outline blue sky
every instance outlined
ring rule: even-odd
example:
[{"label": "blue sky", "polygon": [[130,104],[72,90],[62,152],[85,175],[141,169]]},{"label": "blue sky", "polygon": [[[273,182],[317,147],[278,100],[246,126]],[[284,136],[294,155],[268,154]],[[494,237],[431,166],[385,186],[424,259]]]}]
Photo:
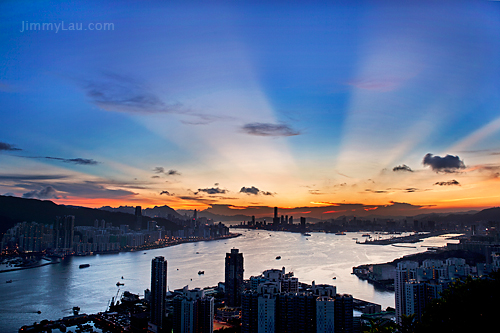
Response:
[{"label": "blue sky", "polygon": [[222,2],[86,2],[10,1],[0,3],[0,108],[0,194],[49,199],[56,202],[97,207],[104,205],[169,205],[176,208],[228,207],[239,212],[246,206],[325,207],[357,204],[369,208],[405,203],[418,210],[466,209],[493,206],[498,202],[500,131],[500,2],[491,1],[382,1],[310,3]]}]

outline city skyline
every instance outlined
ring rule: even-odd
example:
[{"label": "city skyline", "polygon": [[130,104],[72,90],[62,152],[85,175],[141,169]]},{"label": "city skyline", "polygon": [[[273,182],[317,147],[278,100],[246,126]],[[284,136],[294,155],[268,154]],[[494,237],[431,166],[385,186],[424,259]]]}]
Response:
[{"label": "city skyline", "polygon": [[472,2],[363,2],[356,5],[341,3],[221,4],[146,3],[78,2],[68,4],[11,2],[0,3],[1,27],[0,124],[0,195],[51,200],[59,204],[94,207],[123,205],[149,207],[167,205],[175,209],[207,209],[216,214],[270,216],[275,205],[298,221],[299,216],[368,215],[410,216],[425,213],[476,210],[498,206],[500,177],[500,3],[494,1]]}]

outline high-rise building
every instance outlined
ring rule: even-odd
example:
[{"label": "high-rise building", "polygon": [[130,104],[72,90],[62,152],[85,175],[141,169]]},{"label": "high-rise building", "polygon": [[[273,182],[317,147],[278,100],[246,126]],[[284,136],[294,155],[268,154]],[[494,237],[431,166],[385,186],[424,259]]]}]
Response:
[{"label": "high-rise building", "polygon": [[226,302],[226,306],[233,307],[239,307],[241,304],[241,296],[243,289],[243,275],[244,271],[243,266],[243,254],[239,253],[239,249],[231,249],[231,253],[226,253],[225,264],[225,284]]},{"label": "high-rise building", "polygon": [[306,218],[304,217],[300,217],[300,226],[302,230],[305,230],[306,224]]},{"label": "high-rise building", "polygon": [[154,332],[159,332],[163,326],[163,321],[165,314],[165,298],[167,287],[167,262],[162,255],[152,259],[151,280],[150,314],[150,330]]},{"label": "high-rise building", "polygon": [[331,297],[325,296],[321,296],[316,299],[316,333],[334,333],[335,303],[335,299]]},{"label": "high-rise building", "polygon": [[335,296],[334,311],[335,312],[334,319],[334,329],[335,333],[353,333],[353,299],[352,295],[344,294],[342,295],[338,294]]},{"label": "high-rise building", "polygon": [[273,224],[274,226],[278,226],[280,222],[280,219],[278,215],[278,207],[274,207],[274,211]]},{"label": "high-rise building", "polygon": [[141,206],[136,206],[135,209],[135,219],[136,217],[135,226],[135,230],[141,230],[142,226],[142,210]]},{"label": "high-rise building", "polygon": [[206,296],[203,290],[197,288],[189,291],[186,285],[183,289],[183,295],[175,297],[173,304],[174,309],[173,324],[173,329],[174,333],[213,333],[214,305],[214,298]]},{"label": "high-rise building", "polygon": [[74,229],[74,225],[75,217],[70,215],[61,217],[57,216],[55,221],[53,230],[54,236],[54,249],[63,249],[68,250],[72,249],[73,245]]},{"label": "high-rise building", "polygon": [[259,295],[256,290],[248,290],[242,293],[241,310],[241,333],[250,333],[255,332],[258,325],[258,301]]},{"label": "high-rise building", "polygon": [[394,283],[395,287],[395,294],[396,316],[396,320],[399,325],[401,322],[401,315],[406,313],[406,305],[405,288],[405,284],[411,280],[416,279],[417,272],[418,266],[418,262],[408,261],[402,261],[404,262],[399,262],[396,268],[396,275]]}]

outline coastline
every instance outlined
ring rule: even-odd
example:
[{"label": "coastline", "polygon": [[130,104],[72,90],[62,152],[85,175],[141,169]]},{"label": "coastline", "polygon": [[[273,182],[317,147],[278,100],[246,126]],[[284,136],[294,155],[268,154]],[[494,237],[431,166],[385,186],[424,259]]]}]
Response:
[{"label": "coastline", "polygon": [[[214,238],[181,239],[177,240],[164,244],[156,244],[149,246],[146,245],[144,246],[127,249],[123,249],[116,251],[98,252],[90,254],[73,254],[68,256],[92,256],[98,254],[114,254],[122,252],[129,252],[142,251],[154,249],[163,248],[179,245],[179,244],[219,240],[235,238],[240,236],[243,234],[235,233],[231,233],[227,235]],[[27,266],[23,267],[18,267],[1,270],[0,269],[0,273],[4,273],[14,271],[23,270],[41,267],[53,264],[57,264],[61,262],[52,260],[51,262],[32,265]]]}]

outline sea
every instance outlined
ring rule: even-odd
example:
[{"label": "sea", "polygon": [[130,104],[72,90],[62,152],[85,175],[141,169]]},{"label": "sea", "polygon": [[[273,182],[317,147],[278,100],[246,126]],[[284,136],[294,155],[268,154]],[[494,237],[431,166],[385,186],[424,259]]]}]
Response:
[{"label": "sea", "polygon": [[[0,332],[17,332],[22,325],[30,325],[43,319],[54,320],[71,315],[73,307],[80,306],[80,313],[90,314],[105,311],[112,297],[118,296],[125,291],[141,295],[150,287],[151,260],[157,256],[162,256],[168,261],[167,282],[169,291],[187,286],[191,288],[215,286],[224,280],[224,267],[225,255],[233,248],[239,249],[244,258],[244,279],[260,274],[267,269],[285,267],[286,272],[293,272],[300,282],[335,285],[339,294],[351,294],[356,298],[379,304],[384,308],[395,306],[394,292],[379,289],[352,274],[352,268],[361,264],[384,263],[407,255],[426,251],[428,247],[439,247],[459,241],[448,239],[452,234],[428,238],[419,243],[407,244],[402,247],[387,245],[371,245],[357,244],[356,240],[365,241],[362,232],[348,232],[344,235],[314,232],[307,236],[298,233],[258,230],[230,229],[241,234],[238,238],[187,243],[169,247],[143,251],[61,258],[60,263],[29,269],[0,273]],[[391,236],[371,233],[372,238]],[[82,264],[89,264],[89,268],[78,268]],[[117,287],[117,281],[124,284]],[[202,276],[197,273],[204,270]]]}]

